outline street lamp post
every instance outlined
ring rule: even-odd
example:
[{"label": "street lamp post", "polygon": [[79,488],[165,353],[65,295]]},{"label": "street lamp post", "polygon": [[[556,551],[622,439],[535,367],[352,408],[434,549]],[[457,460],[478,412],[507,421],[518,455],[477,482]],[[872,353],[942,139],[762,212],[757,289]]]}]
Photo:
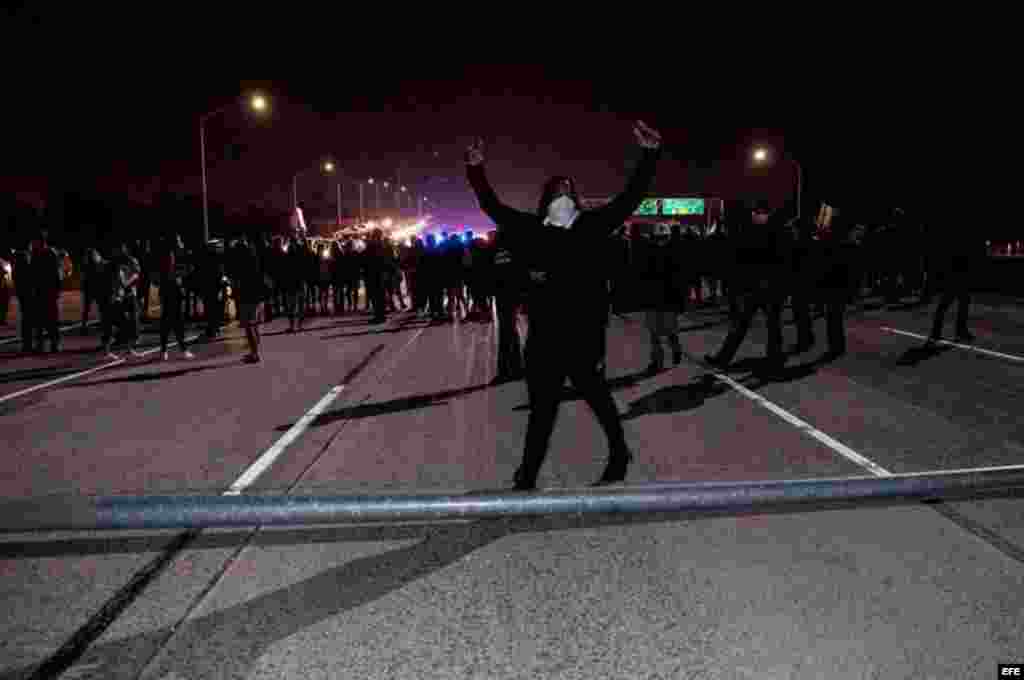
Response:
[{"label": "street lamp post", "polygon": [[[204,243],[209,241],[208,194],[205,145],[205,124],[208,119],[221,113],[230,108],[231,104],[226,104],[218,109],[201,115],[199,123],[200,133],[202,189],[203,217],[203,227]],[[264,95],[254,94],[250,100],[250,105],[254,111],[261,112],[265,111],[267,107],[267,101]]]},{"label": "street lamp post", "polygon": [[[802,167],[797,159],[793,158],[791,160],[795,166],[796,172],[796,219],[800,220],[802,213],[802,178],[803,174]],[[768,153],[766,149],[762,148],[756,148],[753,153],[754,162],[761,163],[766,161],[768,157]]]}]

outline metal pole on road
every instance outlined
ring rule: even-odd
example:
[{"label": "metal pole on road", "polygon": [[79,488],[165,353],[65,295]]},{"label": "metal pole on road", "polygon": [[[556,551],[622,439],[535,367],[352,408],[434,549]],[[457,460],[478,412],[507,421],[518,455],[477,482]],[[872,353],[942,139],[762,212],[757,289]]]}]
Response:
[{"label": "metal pole on road", "polygon": [[457,495],[303,496],[149,496],[57,497],[0,502],[0,532],[85,530],[182,529],[252,526],[297,526],[323,524],[481,519],[544,515],[757,510],[774,506],[876,499],[933,499],[970,496],[1024,487],[1024,465],[880,477],[857,477],[771,481],[648,484],[630,487],[535,492],[506,492]]}]

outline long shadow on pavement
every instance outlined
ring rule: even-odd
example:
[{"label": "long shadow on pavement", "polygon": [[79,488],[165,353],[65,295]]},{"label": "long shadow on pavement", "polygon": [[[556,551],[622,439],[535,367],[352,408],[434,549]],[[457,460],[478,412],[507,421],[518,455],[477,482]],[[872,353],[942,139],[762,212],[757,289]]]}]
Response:
[{"label": "long shadow on pavement", "polygon": [[[322,414],[313,420],[310,427],[318,427],[326,425],[342,420],[364,418],[419,409],[446,404],[448,399],[455,399],[487,389],[491,387],[489,383],[469,387],[428,394],[413,395],[382,402],[378,402],[348,407]],[[295,423],[290,423],[276,427],[274,431],[283,432],[289,430]]]},{"label": "long shadow on pavement", "polygon": [[78,365],[67,364],[60,366],[52,366],[27,369],[0,374],[0,384],[4,383],[15,382],[30,380],[45,380],[75,373],[88,369]]},{"label": "long shadow on pavement", "polygon": [[923,346],[912,347],[905,351],[896,361],[896,366],[916,366],[923,362],[953,350],[953,348],[945,345],[938,345],[933,347]]},{"label": "long shadow on pavement", "polygon": [[343,338],[367,336],[373,335],[401,333],[410,330],[432,326],[431,322],[416,321],[401,325],[399,327],[352,333],[346,333],[322,336],[321,340],[327,340]]},{"label": "long shadow on pavement", "polygon": [[234,365],[239,362],[231,362],[232,363],[207,364],[174,370],[151,373],[140,373],[101,380],[82,382],[65,386],[65,388],[76,387],[86,387],[106,384],[146,382],[173,378],[226,367]]},{"label": "long shadow on pavement", "polygon": [[[304,334],[302,333],[321,332],[333,328],[349,326],[363,325],[369,323],[369,318],[365,319],[355,319],[329,324],[305,327],[301,329],[297,329],[294,333],[288,333],[287,329],[266,333],[262,333],[262,337],[269,337],[281,335]],[[307,318],[306,323],[310,320]]]},{"label": "long shadow on pavement", "polygon": [[[264,550],[298,545],[408,541],[415,543],[336,565],[296,583],[184,621],[174,627],[164,627],[90,647],[77,662],[79,668],[89,668],[92,677],[114,677],[140,659],[149,659],[175,634],[188,651],[160,659],[152,670],[159,677],[248,677],[272,646],[312,627],[383,598],[450,565],[495,542],[521,534],[589,530],[594,528],[749,517],[755,521],[767,516],[801,514],[809,512],[918,505],[917,501],[875,499],[857,502],[825,502],[788,507],[692,512],[669,512],[632,515],[560,515],[479,520],[466,523],[438,523],[413,526],[363,526],[332,528],[307,528],[259,533],[249,530],[200,535],[184,547],[189,550],[242,548],[249,544]],[[118,539],[76,539],[47,543],[0,544],[0,557],[33,558],[47,556],[142,551],[164,545],[170,538],[153,536]],[[28,667],[6,669],[0,680],[25,677]],[[1006,497],[1007,490],[1000,490],[991,497]]]}]

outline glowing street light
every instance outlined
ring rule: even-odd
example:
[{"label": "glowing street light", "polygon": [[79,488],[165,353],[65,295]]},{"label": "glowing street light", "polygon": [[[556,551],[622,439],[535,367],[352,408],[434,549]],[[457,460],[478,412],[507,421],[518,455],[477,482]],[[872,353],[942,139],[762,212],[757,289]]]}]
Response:
[{"label": "glowing street light", "polygon": [[324,170],[329,173],[334,171],[334,166],[333,162],[329,161],[328,161],[324,163]]},{"label": "glowing street light", "polygon": [[[205,138],[205,124],[208,119],[221,113],[233,105],[229,103],[213,111],[201,115],[199,123],[200,131],[201,172],[202,178],[204,244],[209,240],[208,194],[206,167]],[[268,105],[266,97],[260,94],[256,94],[251,98],[250,103],[252,110],[261,113],[265,111]]]},{"label": "glowing street light", "polygon": [[[802,212],[802,166],[796,159],[792,159],[797,171],[796,182],[796,218],[800,219]],[[762,163],[768,160],[768,151],[763,147],[756,147],[753,152],[753,158],[755,162]]]}]

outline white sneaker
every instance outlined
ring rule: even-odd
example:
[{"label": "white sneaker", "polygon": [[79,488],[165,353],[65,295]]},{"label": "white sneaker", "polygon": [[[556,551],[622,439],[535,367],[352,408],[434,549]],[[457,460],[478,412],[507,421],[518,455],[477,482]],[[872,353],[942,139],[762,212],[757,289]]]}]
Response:
[{"label": "white sneaker", "polygon": [[166,361],[165,362],[169,360],[169,353],[167,352],[163,352],[162,355],[162,361]]},{"label": "white sneaker", "polygon": [[110,360],[120,360],[121,358],[120,356],[111,351],[106,353],[106,358]]},{"label": "white sneaker", "polygon": [[195,355],[188,350],[186,350],[182,353],[182,357],[187,360],[195,358]]},{"label": "white sneaker", "polygon": [[130,353],[131,357],[136,358],[140,358],[144,356],[142,353],[137,350],[133,348],[134,349],[130,349]]}]

